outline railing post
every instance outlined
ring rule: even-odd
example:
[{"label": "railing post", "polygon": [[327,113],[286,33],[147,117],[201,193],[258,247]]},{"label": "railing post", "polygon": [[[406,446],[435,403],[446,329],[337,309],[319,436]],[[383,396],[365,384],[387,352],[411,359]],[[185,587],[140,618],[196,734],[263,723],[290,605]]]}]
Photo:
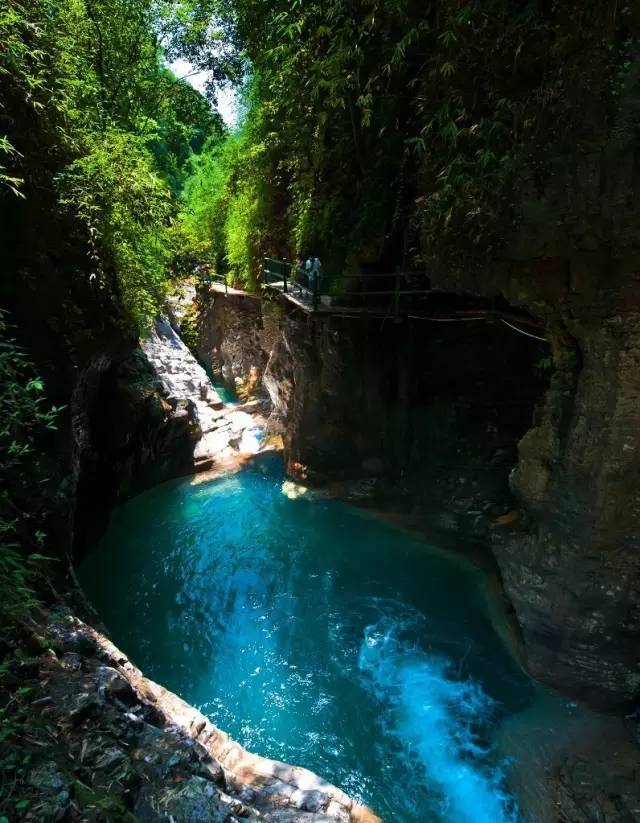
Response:
[{"label": "railing post", "polygon": [[282,273],[283,277],[283,290],[286,294],[288,290],[287,285],[287,264],[285,263],[281,263],[282,269],[283,269]]},{"label": "railing post", "polygon": [[395,279],[394,307],[394,312],[396,319],[399,315],[400,299],[400,273],[396,270]]},{"label": "railing post", "polygon": [[313,276],[313,310],[317,311],[319,303],[319,280],[320,274],[319,270],[314,271],[316,272],[312,272]]}]

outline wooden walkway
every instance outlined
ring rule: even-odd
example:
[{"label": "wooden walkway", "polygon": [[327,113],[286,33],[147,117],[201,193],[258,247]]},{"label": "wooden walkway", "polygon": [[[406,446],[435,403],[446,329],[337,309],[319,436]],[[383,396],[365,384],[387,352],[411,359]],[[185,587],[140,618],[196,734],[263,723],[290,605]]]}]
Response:
[{"label": "wooden walkway", "polygon": [[422,273],[401,272],[382,274],[342,275],[308,274],[287,261],[265,259],[262,280],[263,288],[281,295],[288,301],[308,314],[355,316],[367,315],[381,317],[395,317],[406,316],[409,302],[415,305],[416,298],[424,298],[433,292],[430,288],[425,288],[425,277]]},{"label": "wooden walkway", "polygon": [[219,294],[224,294],[233,296],[256,297],[256,295],[246,291],[242,290],[217,282],[207,283],[207,285],[210,291]]},{"label": "wooden walkway", "polygon": [[[425,288],[426,277],[423,273],[399,272],[391,274],[368,274],[332,277],[324,275],[314,278],[310,289],[307,274],[287,261],[267,259],[264,263],[261,287],[310,316],[392,319],[397,322],[408,320],[440,322],[491,322],[503,324],[514,331],[541,342],[549,342],[544,335],[544,326],[525,312],[519,313],[517,309],[492,305],[490,300],[467,298],[437,289]],[[209,290],[222,295],[236,295],[260,300],[260,295],[230,287],[224,275],[214,275],[206,281]]]}]

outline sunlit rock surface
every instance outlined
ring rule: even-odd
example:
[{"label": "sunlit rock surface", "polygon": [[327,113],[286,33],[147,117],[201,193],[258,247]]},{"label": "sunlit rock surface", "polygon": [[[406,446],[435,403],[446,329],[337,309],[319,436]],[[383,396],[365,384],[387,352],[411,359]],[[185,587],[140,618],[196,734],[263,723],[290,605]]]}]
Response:
[{"label": "sunlit rock surface", "polygon": [[207,373],[186,346],[166,319],[160,318],[146,340],[141,341],[141,346],[149,362],[161,381],[170,402],[186,404],[200,430],[200,435],[193,452],[194,471],[208,470],[218,464],[228,464],[241,454],[254,454],[260,451],[262,422],[259,413],[259,406],[251,403],[244,407],[232,404],[225,404],[214,387]]}]

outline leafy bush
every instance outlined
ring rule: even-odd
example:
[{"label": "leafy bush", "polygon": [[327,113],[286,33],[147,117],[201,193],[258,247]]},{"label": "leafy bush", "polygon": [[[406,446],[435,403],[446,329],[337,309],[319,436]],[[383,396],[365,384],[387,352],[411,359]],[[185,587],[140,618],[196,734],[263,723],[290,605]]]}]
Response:
[{"label": "leafy bush", "polygon": [[55,422],[60,409],[46,406],[43,383],[35,374],[24,353],[9,335],[5,315],[0,311],[0,479],[0,612],[5,619],[20,615],[34,602],[30,581],[36,563],[43,558],[37,550],[44,543],[45,535],[42,530],[41,516],[33,511],[33,501],[42,494],[40,486],[48,482],[38,443],[46,430],[55,430]]}]

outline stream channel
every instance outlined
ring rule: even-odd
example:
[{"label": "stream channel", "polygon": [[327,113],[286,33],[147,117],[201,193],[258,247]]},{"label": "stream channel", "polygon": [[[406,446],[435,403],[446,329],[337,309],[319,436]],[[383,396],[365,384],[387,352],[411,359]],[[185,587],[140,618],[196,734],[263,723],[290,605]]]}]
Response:
[{"label": "stream channel", "polygon": [[599,718],[533,682],[521,669],[492,625],[482,573],[418,538],[338,501],[287,497],[281,460],[273,455],[238,473],[208,482],[173,481],[138,496],[113,511],[108,531],[80,568],[81,581],[115,641],[147,675],[188,700],[250,751],[311,769],[372,808],[388,823],[500,823],[548,818],[544,773],[552,757],[576,735],[597,729]]}]

